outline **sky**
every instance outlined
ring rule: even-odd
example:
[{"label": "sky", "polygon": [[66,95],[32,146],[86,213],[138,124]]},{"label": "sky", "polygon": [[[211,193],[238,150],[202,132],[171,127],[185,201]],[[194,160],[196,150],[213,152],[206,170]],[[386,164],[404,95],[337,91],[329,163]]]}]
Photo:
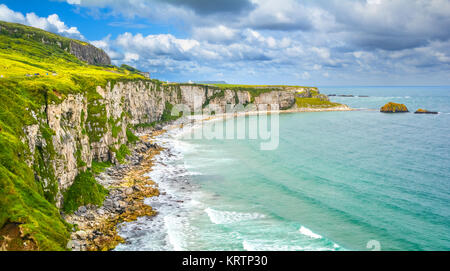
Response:
[{"label": "sky", "polygon": [[280,84],[321,86],[450,85],[450,0],[187,0],[18,0],[0,1],[0,20],[25,24],[69,37],[87,41],[106,51],[115,65],[127,64],[151,73],[153,78],[175,82],[200,81],[222,81],[239,84]]}]

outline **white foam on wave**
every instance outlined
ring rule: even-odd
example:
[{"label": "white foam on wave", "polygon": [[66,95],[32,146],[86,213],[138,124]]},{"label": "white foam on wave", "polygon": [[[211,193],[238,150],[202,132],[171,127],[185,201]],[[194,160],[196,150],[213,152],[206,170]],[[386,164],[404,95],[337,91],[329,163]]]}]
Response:
[{"label": "white foam on wave", "polygon": [[262,214],[256,213],[242,213],[238,212],[222,211],[215,210],[211,208],[209,208],[205,209],[205,211],[208,215],[210,219],[211,222],[215,224],[230,224],[239,222],[244,221],[262,219],[266,218],[266,216]]},{"label": "white foam on wave", "polygon": [[301,226],[301,228],[299,230],[300,233],[313,239],[319,239],[324,238],[320,235],[315,233],[309,229],[303,226]]},{"label": "white foam on wave", "polygon": [[185,248],[185,241],[184,243],[185,238],[183,235],[183,229],[186,225],[186,221],[172,215],[168,215],[164,217],[164,224],[166,228],[167,235],[167,239],[174,251],[183,251]]}]

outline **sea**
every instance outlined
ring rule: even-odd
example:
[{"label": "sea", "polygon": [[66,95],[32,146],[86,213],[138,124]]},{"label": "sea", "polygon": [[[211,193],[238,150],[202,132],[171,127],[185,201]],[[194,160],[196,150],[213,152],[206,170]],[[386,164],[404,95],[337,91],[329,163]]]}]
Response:
[{"label": "sea", "polygon": [[[381,87],[323,87],[319,90],[325,94],[350,95],[354,97],[331,96],[332,101],[346,104],[358,111],[279,114],[276,118],[278,131],[278,146],[271,150],[261,150],[261,140],[249,137],[241,138],[197,138],[188,135],[209,125],[218,125],[217,121],[172,130],[156,139],[165,149],[155,160],[155,167],[148,174],[155,182],[162,194],[158,197],[150,198],[145,201],[158,212],[157,216],[140,218],[136,222],[120,224],[119,233],[127,240],[115,250],[133,250],[156,251],[168,250],[195,251],[223,250],[228,251],[349,251],[372,250],[395,251],[450,250],[450,87],[385,86]],[[380,107],[389,102],[404,103],[411,112],[421,108],[440,113],[435,115],[420,115],[412,113],[386,114],[379,112]],[[228,119],[218,123],[224,124],[248,122],[257,115]],[[274,116],[267,116],[269,124]]]}]

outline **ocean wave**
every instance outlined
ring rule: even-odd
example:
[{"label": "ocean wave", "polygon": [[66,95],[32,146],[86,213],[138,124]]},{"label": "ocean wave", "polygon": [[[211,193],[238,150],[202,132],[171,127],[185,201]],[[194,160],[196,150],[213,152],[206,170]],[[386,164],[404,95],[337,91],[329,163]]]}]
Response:
[{"label": "ocean wave", "polygon": [[244,221],[262,219],[266,218],[266,216],[262,214],[256,213],[243,213],[237,212],[221,211],[215,210],[211,208],[208,208],[204,210],[208,215],[210,219],[211,222],[215,224],[230,224],[239,222]]},{"label": "ocean wave", "polygon": [[301,226],[301,228],[299,230],[300,233],[313,239],[321,239],[324,238],[320,235],[315,233],[309,229],[303,226]]},{"label": "ocean wave", "polygon": [[183,228],[186,227],[186,223],[187,223],[186,219],[183,219],[183,220],[178,217],[172,215],[168,215],[164,217],[164,223],[166,228],[167,238],[168,241],[171,245],[174,251],[183,251],[186,245],[184,240],[187,239],[183,235]]}]

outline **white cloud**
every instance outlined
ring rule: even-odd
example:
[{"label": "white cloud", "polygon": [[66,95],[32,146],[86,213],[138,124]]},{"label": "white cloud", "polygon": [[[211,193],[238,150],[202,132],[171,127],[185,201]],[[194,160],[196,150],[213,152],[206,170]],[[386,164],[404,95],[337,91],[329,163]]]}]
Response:
[{"label": "white cloud", "polygon": [[193,29],[193,38],[210,42],[216,42],[223,43],[232,42],[236,40],[239,36],[238,31],[234,29],[229,28],[223,25],[217,25],[219,26],[209,27],[198,27]]},{"label": "white cloud", "polygon": [[72,38],[84,40],[84,37],[79,31],[76,27],[70,27],[66,26],[64,22],[62,22],[57,14],[53,14],[48,16],[47,18],[38,16],[34,13],[28,13],[25,15],[19,12],[16,12],[10,9],[4,4],[0,4],[0,20],[27,25],[38,28]]}]

